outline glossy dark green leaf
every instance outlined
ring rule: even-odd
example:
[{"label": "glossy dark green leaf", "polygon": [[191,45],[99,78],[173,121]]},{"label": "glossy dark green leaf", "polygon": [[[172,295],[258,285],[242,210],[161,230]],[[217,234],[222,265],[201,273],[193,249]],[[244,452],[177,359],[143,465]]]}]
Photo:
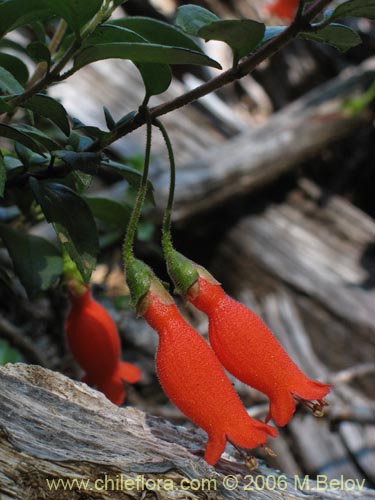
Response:
[{"label": "glossy dark green leaf", "polygon": [[52,15],[52,12],[48,9],[43,0],[9,0],[0,3],[0,37],[6,33],[20,26],[31,23],[34,21],[45,19]]},{"label": "glossy dark green leaf", "polygon": [[95,218],[99,219],[109,225],[125,231],[129,221],[131,213],[131,209],[130,208],[110,199],[97,197],[90,197],[86,196],[84,198],[91,210]]},{"label": "glossy dark green leaf", "polygon": [[48,222],[53,223],[57,235],[61,243],[71,258],[76,264],[85,281],[88,282],[92,272],[96,264],[96,257],[99,251],[99,246],[97,232],[95,222],[92,214],[86,202],[76,193],[65,185],[57,183],[41,183],[32,178],[30,180],[30,186]]},{"label": "glossy dark green leaf", "polygon": [[204,26],[198,30],[198,36],[207,41],[210,40],[218,40],[227,43],[232,49],[235,56],[239,58],[249,54],[262,40],[265,32],[265,25],[261,23],[252,20],[245,19],[241,20],[220,20]]},{"label": "glossy dark green leaf", "polygon": [[5,184],[6,180],[6,170],[3,157],[0,153],[0,198],[3,197],[4,193]]},{"label": "glossy dark green leaf", "polygon": [[[170,68],[167,64],[143,63],[134,62],[140,72],[146,88],[146,93],[150,96],[159,94],[163,92],[169,87],[172,76]],[[119,25],[105,24],[96,29],[90,37],[85,41],[84,46],[99,44],[103,44],[129,42],[134,42],[147,43],[148,40],[130,29],[125,28]]]},{"label": "glossy dark green leaf", "polygon": [[15,272],[28,293],[31,297],[42,290],[46,290],[54,284],[62,273],[62,259],[58,250],[48,241],[40,237],[23,233],[3,224],[0,224],[0,235],[7,249],[12,260]]},{"label": "glossy dark green leaf", "polygon": [[145,86],[146,92],[148,96],[158,95],[164,92],[169,88],[172,78],[172,73],[169,65],[165,64],[139,63],[135,63],[142,77]]},{"label": "glossy dark green leaf", "polygon": [[56,157],[62,159],[63,162],[70,167],[72,171],[77,170],[92,175],[96,175],[100,166],[102,159],[101,153],[89,152],[79,152],[60,150],[62,151],[55,151],[54,154]]},{"label": "glossy dark green leaf", "polygon": [[34,41],[27,46],[27,54],[37,63],[45,61],[46,62],[48,67],[50,66],[51,55],[49,50],[47,46],[44,44],[38,41]]},{"label": "glossy dark green leaf", "polygon": [[137,113],[136,111],[131,111],[121,118],[116,124],[116,126],[120,126],[124,125],[130,121]]},{"label": "glossy dark green leaf", "polygon": [[220,70],[222,68],[218,63],[207,56],[200,53],[177,47],[170,47],[161,45],[144,43],[131,43],[125,42],[123,43],[100,44],[93,46],[87,47],[80,52],[75,60],[75,68],[76,70],[95,61],[112,58],[129,59],[136,63],[150,63],[152,62],[166,64],[191,64],[215,67]]},{"label": "glossy dark green leaf", "polygon": [[22,132],[26,134],[41,144],[49,151],[58,150],[62,148],[57,142],[47,135],[40,130],[32,126],[23,124],[24,125],[18,125],[14,127],[18,129],[17,130]]},{"label": "glossy dark green leaf", "polygon": [[309,32],[300,33],[299,37],[302,38],[328,44],[343,52],[344,52],[356,46],[361,43],[361,38],[355,31],[345,26],[338,24],[331,24],[318,31],[309,33]]},{"label": "glossy dark green leaf", "polygon": [[120,26],[132,30],[152,43],[171,46],[176,46],[192,50],[203,53],[201,47],[194,41],[174,26],[161,21],[149,18],[133,16],[112,21],[110,21],[112,25]]},{"label": "glossy dark green leaf", "polygon": [[85,47],[101,44],[106,44],[126,42],[148,42],[148,40],[143,37],[132,30],[111,24],[107,23],[100,26],[95,29],[92,34],[85,39],[82,46]]},{"label": "glossy dark green leaf", "polygon": [[93,18],[100,8],[102,4],[102,0],[41,0],[41,3],[51,10],[56,15],[63,18],[72,29],[77,32],[91,19]]},{"label": "glossy dark green leaf", "polygon": [[20,351],[12,347],[6,340],[2,339],[0,339],[0,365],[4,365],[8,363],[13,363],[22,362],[25,360],[20,352]]},{"label": "glossy dark green leaf", "polygon": [[181,6],[177,10],[177,14],[175,24],[187,33],[195,36],[199,36],[198,33],[201,28],[212,23],[220,20],[220,18],[213,13],[199,6],[189,4]]},{"label": "glossy dark green leaf", "polygon": [[35,152],[43,154],[43,148],[41,144],[33,139],[29,134],[19,130],[17,128],[1,123],[0,124],[0,137],[5,137],[12,140],[19,142],[28,148]]},{"label": "glossy dark green leaf", "polygon": [[375,19],[375,0],[350,0],[337,6],[330,17],[331,21],[338,18],[353,17],[362,17],[370,19]]},{"label": "glossy dark green leaf", "polygon": [[50,120],[67,136],[70,134],[70,128],[67,111],[65,110],[64,106],[54,99],[48,96],[41,94],[37,94],[23,104],[23,106],[40,115],[41,116]]},{"label": "glossy dark green leaf", "polygon": [[8,95],[14,95],[21,94],[24,90],[21,84],[17,80],[9,71],[2,67],[0,67],[0,93]]},{"label": "glossy dark green leaf", "polygon": [[109,130],[111,130],[113,129],[115,125],[115,121],[112,116],[109,110],[105,105],[103,108],[103,110],[106,123],[106,124]]},{"label": "glossy dark green leaf", "polygon": [[16,56],[1,52],[0,55],[0,67],[5,69],[12,74],[15,79],[23,86],[28,82],[29,73],[27,67],[23,61]]},{"label": "glossy dark green leaf", "polygon": [[[73,121],[73,129],[76,130],[81,130],[86,134],[96,139],[104,139],[110,135],[110,132],[102,130],[100,128],[93,126],[86,125],[76,118],[73,118],[72,123]],[[82,137],[73,132],[70,137],[69,140],[70,140],[76,136],[77,137]],[[70,143],[74,148],[75,150],[77,149],[74,145]]]}]

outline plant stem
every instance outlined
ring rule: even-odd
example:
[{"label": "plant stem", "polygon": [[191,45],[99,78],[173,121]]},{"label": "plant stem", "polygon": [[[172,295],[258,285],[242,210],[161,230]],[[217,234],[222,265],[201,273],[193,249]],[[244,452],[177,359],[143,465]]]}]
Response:
[{"label": "plant stem", "polygon": [[141,111],[146,114],[146,143],[144,165],[141,182],[139,188],[135,203],[128,225],[123,246],[123,258],[125,265],[134,259],[133,248],[134,239],[146,194],[147,190],[151,149],[152,135],[152,122],[148,116],[148,112],[147,108]]},{"label": "plant stem", "polygon": [[162,235],[162,244],[164,252],[166,255],[173,249],[171,233],[171,220],[173,208],[175,190],[176,178],[176,170],[174,154],[172,145],[168,134],[166,129],[163,125],[159,120],[155,120],[154,123],[160,130],[162,134],[168,153],[169,160],[170,164],[170,179],[169,192],[167,204],[165,211],[163,220]]},{"label": "plant stem", "polygon": [[[51,56],[55,53],[64,35],[67,28],[67,24],[65,20],[61,19],[50,43],[49,49]],[[27,85],[27,89],[31,88],[37,82],[41,79],[46,70],[47,70],[48,66],[46,61],[41,61],[37,66],[33,75],[30,79]]]},{"label": "plant stem", "polygon": [[[295,20],[279,35],[263,45],[254,53],[242,59],[240,63],[235,68],[231,68],[211,80],[180,96],[170,101],[149,109],[149,114],[151,119],[155,119],[163,115],[187,105],[204,96],[219,89],[228,84],[240,79],[251,72],[262,62],[273,55],[297,36],[302,31],[308,30],[309,24],[332,0],[316,0],[306,11],[302,16]],[[95,141],[88,149],[88,151],[97,151],[106,147],[122,137],[144,125],[145,121],[145,117],[138,112],[133,118],[124,124],[114,129],[103,145],[103,141]]]}]

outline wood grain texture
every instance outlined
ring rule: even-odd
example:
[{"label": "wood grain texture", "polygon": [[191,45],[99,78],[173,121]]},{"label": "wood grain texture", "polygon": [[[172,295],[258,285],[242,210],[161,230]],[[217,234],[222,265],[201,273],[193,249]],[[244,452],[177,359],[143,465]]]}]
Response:
[{"label": "wood grain texture", "polygon": [[[247,468],[236,462],[222,459],[216,469],[209,466],[201,459],[192,453],[203,447],[204,440],[201,433],[174,426],[163,420],[148,415],[133,408],[117,408],[100,394],[83,384],[75,382],[59,374],[36,366],[17,364],[0,367],[0,491],[1,499],[35,500],[40,498],[57,499],[123,499],[127,498],[194,499],[202,498],[237,499],[255,498],[259,500],[274,499],[304,499],[314,500],[322,497],[321,492],[314,490],[315,483],[310,479],[310,490],[301,491],[295,487],[294,478],[288,478],[288,488],[284,491],[257,491],[255,496],[243,490],[249,479]],[[94,481],[100,479],[122,477],[123,481],[143,475],[151,479],[173,480],[176,490],[167,492],[161,487],[158,492],[135,491],[107,491],[95,489]],[[91,479],[91,490],[49,491],[46,479]],[[375,492],[370,490],[338,491],[326,489],[323,496],[328,499],[375,499]],[[189,480],[206,478],[216,480],[216,491],[181,491],[181,482],[184,478]],[[223,488],[223,477],[229,474],[238,476],[239,487],[232,491]],[[278,475],[276,471],[262,465],[253,475]]]}]

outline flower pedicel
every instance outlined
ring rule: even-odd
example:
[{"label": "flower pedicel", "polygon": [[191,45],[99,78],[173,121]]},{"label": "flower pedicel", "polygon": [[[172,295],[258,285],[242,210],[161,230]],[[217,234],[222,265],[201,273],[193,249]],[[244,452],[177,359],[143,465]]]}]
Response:
[{"label": "flower pedicel", "polygon": [[234,445],[245,449],[254,448],[265,443],[268,436],[277,437],[276,429],[250,417],[232,386],[219,361],[210,347],[201,337],[182,317],[173,300],[158,280],[152,278],[150,289],[141,301],[138,309],[152,328],[158,332],[160,340],[156,357],[156,364],[159,380],[165,392],[174,404],[190,419],[197,425],[206,431],[208,438],[204,458],[210,465],[215,465],[223,452],[228,441]]},{"label": "flower pedicel", "polygon": [[96,386],[102,393],[115,404],[120,405],[124,402],[125,396],[123,381],[130,383],[137,383],[141,377],[140,369],[134,365],[120,360],[121,346],[117,327],[106,309],[93,299],[89,288],[81,283],[71,281],[67,283],[71,305],[65,324],[68,346],[75,360],[86,373],[81,380],[92,386]]}]

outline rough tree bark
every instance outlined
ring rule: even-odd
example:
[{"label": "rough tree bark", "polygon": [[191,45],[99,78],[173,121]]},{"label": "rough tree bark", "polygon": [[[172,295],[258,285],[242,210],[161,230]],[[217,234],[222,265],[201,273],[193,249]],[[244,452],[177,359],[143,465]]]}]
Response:
[{"label": "rough tree bark", "polygon": [[[105,397],[83,384],[70,380],[62,375],[36,366],[17,364],[0,367],[0,495],[2,500],[73,499],[123,499],[130,498],[187,499],[210,498],[240,500],[248,498],[281,500],[356,499],[368,500],[375,499],[375,492],[361,487],[349,492],[349,487],[336,490],[325,487],[321,488],[311,479],[306,483],[310,487],[300,490],[297,479],[289,476],[280,490],[260,487],[257,492],[245,491],[251,484],[251,478],[279,477],[281,472],[267,468],[263,463],[256,472],[250,472],[240,463],[222,458],[215,469],[207,465],[198,455],[198,450],[202,450],[205,441],[201,432],[175,427],[163,420],[146,414],[133,408],[118,408],[110,403]],[[157,491],[152,491],[152,483],[148,483],[151,491],[136,489],[125,491],[111,491],[112,484],[108,479],[114,479],[121,488],[127,479],[137,481],[137,476],[141,486],[142,479],[165,480]],[[49,490],[47,480],[60,479],[90,480],[86,490],[77,486],[69,490]],[[211,479],[211,491],[190,488],[186,491],[182,490],[183,480],[200,480]],[[239,486],[232,490],[224,487],[226,475],[236,476]],[[93,482],[106,479],[110,489],[104,490],[104,482]],[[166,490],[173,484],[174,491]]]}]

